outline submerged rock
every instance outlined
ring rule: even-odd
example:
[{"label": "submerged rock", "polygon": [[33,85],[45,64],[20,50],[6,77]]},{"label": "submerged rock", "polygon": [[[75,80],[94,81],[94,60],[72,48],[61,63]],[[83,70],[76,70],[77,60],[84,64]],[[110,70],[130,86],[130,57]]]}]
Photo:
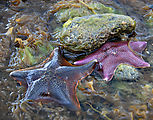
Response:
[{"label": "submerged rock", "polygon": [[142,74],[138,72],[137,69],[131,66],[123,64],[122,64],[118,66],[117,70],[116,70],[114,75],[114,79],[121,80],[133,80],[131,81],[136,80],[138,79],[136,78],[140,78],[138,77]]},{"label": "submerged rock", "polygon": [[11,19],[9,25],[8,23],[8,27],[13,29],[13,32],[10,33],[10,36],[14,36],[12,38],[12,46],[14,49],[14,50],[11,55],[11,56],[8,67],[17,67],[21,68],[26,66],[30,66],[39,63],[45,59],[47,55],[48,55],[52,52],[53,48],[50,41],[50,35],[47,28],[46,24],[46,20],[40,17],[39,15],[32,13],[33,15],[28,14],[20,15],[14,15]]},{"label": "submerged rock", "polygon": [[89,2],[85,1],[84,2],[82,1],[78,1],[74,0],[73,2],[71,1],[61,1],[55,4],[53,7],[52,13],[54,13],[55,17],[56,15],[58,21],[61,22],[65,22],[76,17],[79,17],[91,15],[96,13],[97,14],[109,13],[113,13],[116,11],[113,8],[105,6],[105,5],[97,1],[87,1]]},{"label": "submerged rock", "polygon": [[100,48],[100,46],[104,44],[106,41],[110,40],[115,41],[122,38],[124,35],[124,37],[130,35],[134,30],[136,25],[134,20],[128,16],[115,14],[108,13],[106,14],[100,14],[88,16],[80,17],[76,17],[73,19],[66,22],[63,26],[62,33],[61,31],[60,38],[60,42],[64,47],[66,49],[70,51],[79,51],[90,52],[96,49]]}]

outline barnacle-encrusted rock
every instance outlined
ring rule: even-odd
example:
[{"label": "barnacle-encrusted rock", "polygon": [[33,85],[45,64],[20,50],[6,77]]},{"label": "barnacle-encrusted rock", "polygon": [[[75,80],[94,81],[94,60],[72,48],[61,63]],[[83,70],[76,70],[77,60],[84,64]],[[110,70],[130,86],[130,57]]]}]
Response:
[{"label": "barnacle-encrusted rock", "polygon": [[90,15],[97,13],[98,14],[109,13],[113,13],[116,11],[113,8],[105,6],[105,5],[97,1],[85,1],[81,3],[81,1],[71,0],[73,1],[61,1],[57,3],[53,6],[53,8],[52,12],[56,14],[53,14],[56,16],[58,21],[61,22],[65,22],[70,19],[77,17],[80,17]]},{"label": "barnacle-encrusted rock", "polygon": [[60,38],[60,42],[65,48],[66,49],[70,51],[82,51],[89,52],[94,50],[98,48],[107,41],[111,39],[117,38],[121,39],[123,35],[125,35],[124,36],[132,33],[135,28],[135,22],[132,18],[128,16],[115,14],[109,13],[105,14],[99,14],[88,16],[80,17],[76,17],[73,19],[66,22],[63,26],[62,33],[61,31]]},{"label": "barnacle-encrusted rock", "polygon": [[137,69],[131,66],[123,64],[121,64],[121,66],[120,64],[115,72],[114,78],[118,80],[136,80],[140,77],[141,73],[137,71]]}]

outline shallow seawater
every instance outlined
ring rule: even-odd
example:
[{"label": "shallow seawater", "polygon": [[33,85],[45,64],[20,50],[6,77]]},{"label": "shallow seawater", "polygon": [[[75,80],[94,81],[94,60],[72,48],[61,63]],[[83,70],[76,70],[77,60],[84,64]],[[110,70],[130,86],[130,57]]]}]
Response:
[{"label": "shallow seawater", "polygon": [[[81,112],[77,113],[67,110],[66,108],[54,103],[45,104],[43,105],[35,103],[33,105],[25,104],[20,105],[20,101],[24,96],[26,90],[15,81],[9,77],[9,73],[14,69],[24,68],[30,66],[31,66],[31,61],[26,63],[20,66],[14,66],[10,62],[11,56],[14,51],[16,51],[12,40],[14,36],[7,36],[0,34],[0,120],[6,119],[11,120],[17,119],[18,120],[22,119],[27,120],[43,120],[56,119],[54,120],[62,119],[66,120],[71,119],[75,119],[79,120],[86,119],[91,120],[95,119],[112,120],[153,120],[153,25],[153,21],[150,14],[153,14],[153,8],[146,9],[146,7],[153,4],[153,0],[111,0],[107,1],[103,0],[96,0],[118,11],[118,13],[130,16],[136,21],[136,39],[143,41],[147,41],[147,48],[143,52],[143,56],[144,60],[151,64],[151,68],[141,68],[137,69],[140,75],[137,79],[133,80],[118,80],[117,78],[113,78],[113,80],[107,83],[101,80],[100,76],[94,73],[82,81],[82,85],[84,85],[86,81],[93,80],[93,86],[96,92],[97,93],[88,92],[77,89],[77,95],[81,105]],[[52,39],[51,34],[57,27],[57,25],[60,29],[61,24],[58,24],[54,18],[54,16],[49,13],[52,5],[57,2],[53,0],[24,0],[18,5],[10,6],[8,0],[3,0],[5,1],[0,1],[0,33],[7,33],[8,28],[14,27],[15,25],[19,24],[20,26],[18,33],[23,36],[17,36],[20,38],[26,37],[26,35],[32,36],[33,38],[46,39]],[[45,54],[40,61],[37,61],[37,56],[33,64],[37,64],[47,57],[51,51],[46,48],[39,49],[40,53],[42,49],[48,50],[48,54]],[[24,15],[28,15],[28,19],[21,22],[17,19]],[[31,19],[32,16],[36,21],[34,23]],[[44,35],[46,37],[41,37]],[[29,59],[27,58],[25,61]]]}]

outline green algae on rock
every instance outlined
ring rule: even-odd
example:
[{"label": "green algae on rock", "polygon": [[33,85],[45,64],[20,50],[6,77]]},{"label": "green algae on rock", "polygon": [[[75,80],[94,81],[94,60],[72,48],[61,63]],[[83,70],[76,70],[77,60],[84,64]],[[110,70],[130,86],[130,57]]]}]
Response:
[{"label": "green algae on rock", "polygon": [[105,5],[99,2],[96,1],[92,2],[94,1],[82,2],[85,4],[80,3],[80,1],[73,0],[75,1],[71,2],[73,1],[63,1],[62,3],[60,2],[56,4],[55,3],[55,8],[53,9],[57,9],[59,6],[59,9],[56,13],[55,11],[55,16],[56,16],[59,22],[65,22],[76,17],[80,17],[94,14],[96,13],[97,14],[109,13],[113,13],[116,11],[113,8],[105,6]]},{"label": "green algae on rock", "polygon": [[135,27],[135,22],[131,17],[123,15],[114,14],[110,13],[105,13],[107,14],[98,14],[89,16],[77,17],[73,18],[73,19],[66,22],[63,26],[63,28],[60,35],[60,42],[65,48],[66,49],[70,51],[81,51],[90,52],[98,48],[107,41],[116,37],[121,39],[122,37],[132,33],[134,31]]},{"label": "green algae on rock", "polygon": [[9,30],[10,28],[14,29],[12,31],[14,32],[10,32],[11,35],[9,36],[13,36],[11,40],[12,44],[13,42],[12,46],[14,49],[10,58],[9,65],[7,66],[12,67],[16,67],[21,68],[39,63],[45,59],[47,55],[48,55],[52,52],[53,48],[51,42],[49,41],[50,39],[50,34],[46,25],[46,20],[42,18],[37,14],[32,13],[32,15],[27,14],[21,15],[20,14],[16,15],[13,16],[8,25]]},{"label": "green algae on rock", "polygon": [[129,80],[134,81],[138,79],[141,74],[141,73],[138,72],[137,69],[129,65],[128,65],[123,64],[119,65],[115,72],[114,77],[114,79],[121,80]]},{"label": "green algae on rock", "polygon": [[9,63],[9,67],[20,67],[20,68],[24,66],[30,66],[38,63],[45,59],[46,57],[49,53],[50,52],[54,49],[53,48],[50,42],[45,43],[41,43],[43,42],[41,41],[40,40],[41,44],[36,45],[34,49],[34,47],[26,46],[23,48],[17,48],[16,52],[11,55],[11,58]]}]

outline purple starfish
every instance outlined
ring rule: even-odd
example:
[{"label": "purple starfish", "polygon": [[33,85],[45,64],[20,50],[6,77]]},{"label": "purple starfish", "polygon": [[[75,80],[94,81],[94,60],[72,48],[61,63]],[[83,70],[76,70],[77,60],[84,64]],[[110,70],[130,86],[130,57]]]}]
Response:
[{"label": "purple starfish", "polygon": [[140,53],[146,48],[147,42],[138,41],[136,42],[131,42],[124,41],[120,42],[108,42],[101,47],[100,49],[93,53],[85,57],[84,59],[74,62],[75,65],[82,65],[87,63],[95,59],[98,61],[99,68],[97,69],[98,73],[102,76],[104,80],[109,81],[111,80],[116,69],[118,65],[122,64],[126,64],[139,68],[150,67],[150,64],[146,62],[139,56],[137,55]]}]

